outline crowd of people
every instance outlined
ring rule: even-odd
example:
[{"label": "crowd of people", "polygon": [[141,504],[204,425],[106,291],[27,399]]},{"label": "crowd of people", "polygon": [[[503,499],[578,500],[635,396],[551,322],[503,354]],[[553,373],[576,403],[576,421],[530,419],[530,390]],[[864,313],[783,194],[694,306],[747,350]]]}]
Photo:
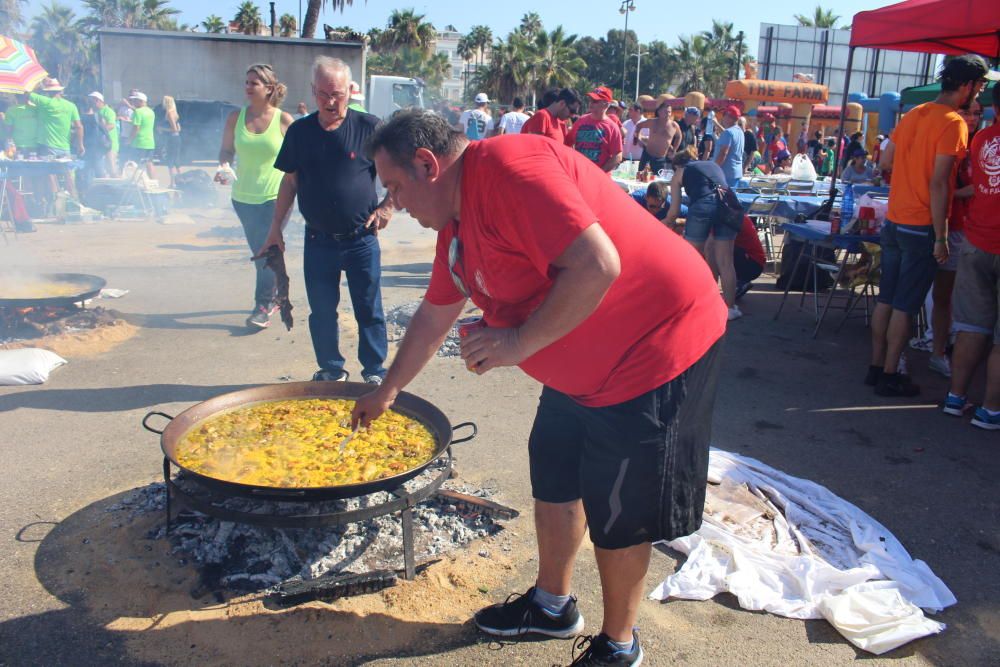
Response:
[{"label": "crowd of people", "polygon": [[5,154],[9,159],[46,160],[76,159],[82,162],[82,167],[59,176],[51,174],[38,190],[50,201],[62,189],[76,199],[86,192],[95,178],[119,177],[125,164],[130,161],[145,170],[150,179],[154,178],[153,162],[157,147],[157,129],[167,144],[162,147],[161,160],[168,168],[172,188],[181,166],[181,123],[174,98],[163,95],[159,119],[143,91],[133,89],[113,107],[98,90],[90,92],[79,105],[65,97],[65,89],[56,78],[45,78],[34,92],[14,95],[1,114],[6,149]]}]

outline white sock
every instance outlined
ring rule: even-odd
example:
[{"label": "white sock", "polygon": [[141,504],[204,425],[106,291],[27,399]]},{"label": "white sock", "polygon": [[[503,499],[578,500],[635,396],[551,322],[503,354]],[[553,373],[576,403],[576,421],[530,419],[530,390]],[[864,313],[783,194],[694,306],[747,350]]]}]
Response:
[{"label": "white sock", "polygon": [[532,600],[536,605],[552,615],[558,615],[566,605],[570,599],[570,595],[556,595],[548,592],[536,586],[533,593]]},{"label": "white sock", "polygon": [[609,643],[613,649],[622,651],[627,653],[631,652],[634,647],[635,642],[634,637],[627,642],[619,642],[609,639]]}]

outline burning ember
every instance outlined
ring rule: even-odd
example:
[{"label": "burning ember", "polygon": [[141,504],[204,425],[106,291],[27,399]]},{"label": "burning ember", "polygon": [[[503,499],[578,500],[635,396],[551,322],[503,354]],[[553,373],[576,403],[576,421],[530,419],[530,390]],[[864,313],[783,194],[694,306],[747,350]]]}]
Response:
[{"label": "burning ember", "polygon": [[[170,534],[162,524],[148,535],[152,540],[167,537],[181,562],[192,560],[203,578],[197,596],[226,589],[239,592],[271,591],[280,593],[290,585],[301,598],[303,589],[312,590],[315,598],[322,598],[324,586],[328,590],[332,581],[351,580],[357,585],[348,594],[358,593],[377,585],[372,576],[395,581],[395,571],[403,567],[403,532],[398,512],[339,527],[300,529],[278,529],[220,520],[195,512],[184,510],[173,520]],[[491,490],[443,489],[413,509],[414,547],[418,564],[464,547],[475,540],[499,533],[502,528],[496,519],[513,517],[517,513],[487,500]],[[369,507],[391,500],[391,493],[379,492],[357,498],[313,502],[304,508],[302,503],[270,501],[232,497],[222,503],[230,510],[276,514],[327,513]],[[128,512],[131,518],[144,514],[165,512],[166,494],[163,482],[138,488],[107,511]],[[427,482],[437,471],[429,470],[406,484],[416,487]],[[186,487],[193,484],[181,474],[174,481]],[[485,548],[478,555],[490,557]]]},{"label": "burning ember", "polygon": [[114,310],[101,308],[85,309],[70,303],[70,305],[52,306],[0,307],[0,341],[36,338],[111,325],[121,318],[121,314]]}]

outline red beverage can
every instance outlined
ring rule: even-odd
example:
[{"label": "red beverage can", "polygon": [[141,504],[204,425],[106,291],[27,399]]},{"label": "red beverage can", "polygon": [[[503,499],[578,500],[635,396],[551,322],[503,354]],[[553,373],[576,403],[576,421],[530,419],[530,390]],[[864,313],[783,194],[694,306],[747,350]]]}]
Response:
[{"label": "red beverage can", "polygon": [[474,330],[487,327],[481,316],[471,316],[469,317],[460,318],[456,323],[456,327],[460,338],[465,338]]}]

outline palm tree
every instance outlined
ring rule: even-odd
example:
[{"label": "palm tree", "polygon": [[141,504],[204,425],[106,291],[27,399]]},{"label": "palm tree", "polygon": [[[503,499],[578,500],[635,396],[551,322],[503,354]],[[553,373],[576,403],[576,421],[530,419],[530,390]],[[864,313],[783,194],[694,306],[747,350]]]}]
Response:
[{"label": "palm tree", "polygon": [[236,25],[239,32],[250,35],[254,35],[258,34],[263,26],[263,20],[258,7],[254,4],[252,0],[245,0],[239,7],[233,21]]},{"label": "palm tree", "polygon": [[173,17],[180,13],[178,10],[169,6],[169,0],[143,0],[141,12],[143,27],[151,29],[176,29],[179,27]]},{"label": "palm tree", "polygon": [[92,30],[100,27],[165,29],[178,29],[175,17],[180,11],[169,6],[169,0],[83,0],[90,14],[82,22]]},{"label": "palm tree", "polygon": [[535,39],[543,30],[542,22],[539,15],[535,12],[529,12],[524,15],[517,30],[527,38],[531,40]]},{"label": "palm tree", "polygon": [[[322,9],[327,5],[327,0],[308,0],[307,9],[303,21],[301,37],[308,38],[313,38],[319,23],[319,16]],[[342,14],[347,6],[353,6],[353,0],[329,0],[334,10],[339,10]]]},{"label": "palm tree", "polygon": [[833,14],[833,10],[824,10],[819,4],[814,8],[814,13],[812,17],[799,14],[793,15],[800,26],[833,29],[841,17]]},{"label": "palm tree", "polygon": [[429,55],[433,48],[436,37],[436,32],[433,24],[422,21],[426,16],[416,14],[412,8],[404,10],[393,10],[390,16],[386,27],[381,33],[378,47],[384,49],[410,48],[425,52]]},{"label": "palm tree", "polygon": [[472,47],[477,53],[477,68],[482,65],[485,59],[485,53],[491,46],[493,42],[493,36],[490,28],[483,25],[478,25],[472,27],[468,35]]},{"label": "palm tree", "polygon": [[289,13],[285,13],[278,19],[278,24],[280,36],[285,37],[294,37],[297,33],[297,22],[296,17]]},{"label": "palm tree", "polygon": [[721,96],[731,73],[731,60],[722,52],[718,51],[713,42],[704,35],[695,35],[691,37],[680,37],[677,46],[671,50],[671,68],[676,74],[676,78],[673,82],[676,88],[682,91],[700,91],[711,97]]},{"label": "palm tree", "polygon": [[224,33],[227,26],[226,25],[222,18],[216,15],[212,14],[202,21],[200,25],[206,33],[219,34]]},{"label": "palm tree", "polygon": [[31,40],[41,64],[65,85],[69,84],[72,74],[87,53],[85,33],[71,8],[52,0],[49,5],[41,7],[41,11],[33,19],[30,30]]},{"label": "palm tree", "polygon": [[24,19],[22,7],[28,0],[0,0],[0,34],[12,36],[18,32],[24,23]]},{"label": "palm tree", "polygon": [[473,59],[475,49],[471,42],[467,34],[459,39],[456,49],[456,53],[465,63],[463,99],[468,97],[469,71],[469,64]]},{"label": "palm tree", "polygon": [[538,90],[554,87],[562,88],[575,86],[588,65],[577,53],[575,45],[577,35],[566,35],[561,25],[548,33],[540,32],[533,45],[532,59],[534,63],[531,84],[532,106],[536,106]]}]

